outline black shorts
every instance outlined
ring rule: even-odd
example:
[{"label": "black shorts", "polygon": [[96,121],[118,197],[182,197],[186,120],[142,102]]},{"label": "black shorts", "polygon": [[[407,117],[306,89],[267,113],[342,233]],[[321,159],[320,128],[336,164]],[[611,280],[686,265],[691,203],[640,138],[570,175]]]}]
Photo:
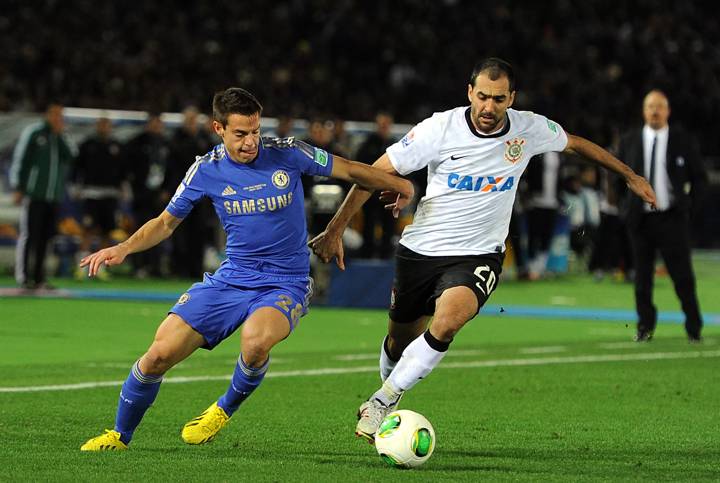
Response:
[{"label": "black shorts", "polygon": [[476,294],[478,301],[478,311],[485,303],[497,285],[502,268],[504,254],[500,253],[466,256],[427,256],[419,254],[399,244],[396,256],[396,267],[389,314],[390,319],[399,323],[407,323],[412,322],[425,315],[433,315],[435,310],[435,300],[447,289],[458,286],[468,287]]}]

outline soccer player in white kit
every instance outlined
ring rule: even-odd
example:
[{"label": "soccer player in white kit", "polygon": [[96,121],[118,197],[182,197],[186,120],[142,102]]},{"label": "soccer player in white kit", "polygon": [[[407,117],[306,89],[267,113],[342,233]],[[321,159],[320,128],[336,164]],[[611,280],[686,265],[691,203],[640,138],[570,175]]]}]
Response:
[{"label": "soccer player in white kit", "polygon": [[[371,441],[383,417],[394,409],[403,393],[429,374],[445,355],[455,334],[477,314],[497,285],[500,275],[513,204],[520,178],[532,156],[548,152],[561,152],[578,154],[624,177],[630,189],[653,206],[656,196],[647,181],[604,149],[583,138],[566,133],[560,125],[539,114],[511,109],[515,96],[513,67],[502,59],[490,58],[475,65],[468,87],[469,105],[438,113],[419,123],[401,140],[389,148],[373,165],[390,173],[405,175],[428,166],[428,183],[426,195],[419,202],[413,223],[404,229],[396,255],[396,269],[389,314],[389,328],[380,350],[380,371],[383,384],[359,409],[356,434]],[[352,217],[372,194],[355,185],[325,231],[310,242],[311,249],[326,263],[335,257],[340,268],[344,269],[341,235]],[[397,194],[385,192],[380,198],[390,203]]]}]

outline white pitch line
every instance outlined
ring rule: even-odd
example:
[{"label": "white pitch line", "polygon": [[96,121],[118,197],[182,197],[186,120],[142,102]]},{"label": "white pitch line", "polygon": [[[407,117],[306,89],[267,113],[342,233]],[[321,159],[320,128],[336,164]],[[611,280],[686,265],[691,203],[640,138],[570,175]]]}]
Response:
[{"label": "white pitch line", "polygon": [[379,355],[376,353],[367,353],[363,354],[346,354],[332,357],[333,360],[346,361],[369,360],[373,360],[378,359]]},{"label": "white pitch line", "polygon": [[562,296],[552,296],[550,302],[552,305],[575,306],[576,304],[576,298],[572,297]]},{"label": "white pitch line", "polygon": [[563,352],[568,349],[564,346],[546,346],[544,347],[528,347],[517,349],[522,354],[539,354],[548,353]]},{"label": "white pitch line", "polygon": [[[630,354],[583,355],[579,356],[492,360],[460,362],[444,362],[437,368],[444,369],[451,369],[493,367],[534,366],[540,365],[586,363],[629,361],[640,361],[709,358],[720,357],[720,350],[713,351],[673,352]],[[73,390],[117,386],[122,385],[124,381],[101,381],[59,385],[30,386],[14,387],[0,387],[0,393],[16,393],[54,391]],[[324,368],[305,370],[281,371],[268,373],[266,377],[289,377],[318,376],[344,374],[372,372],[378,371],[378,367],[373,365],[345,368]],[[231,376],[188,376],[186,377],[171,377],[164,379],[164,383],[185,383],[203,381],[217,381],[230,380]]]},{"label": "white pitch line", "polygon": [[[335,356],[331,359],[341,361],[375,360],[379,358],[378,353],[360,353],[356,354],[347,354]],[[460,350],[449,351],[446,357],[474,356],[488,353],[484,350]]]},{"label": "white pitch line", "polygon": [[602,343],[598,343],[597,346],[604,349],[625,349],[630,348],[634,349],[639,347],[641,345],[637,342],[631,341],[627,341],[625,342],[618,342]]},{"label": "white pitch line", "polygon": [[492,361],[477,361],[462,363],[446,363],[437,367],[448,368],[464,368],[487,367],[510,366],[520,366],[562,364],[597,362],[640,361],[658,360],[707,358],[720,357],[720,351],[698,351],[694,352],[668,352],[633,354],[614,354],[540,358],[530,359],[515,359]]}]

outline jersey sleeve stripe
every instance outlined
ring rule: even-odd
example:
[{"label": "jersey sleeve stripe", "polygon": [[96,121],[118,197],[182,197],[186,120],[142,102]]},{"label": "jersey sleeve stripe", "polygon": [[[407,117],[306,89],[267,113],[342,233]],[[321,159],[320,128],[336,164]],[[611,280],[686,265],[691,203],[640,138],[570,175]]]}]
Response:
[{"label": "jersey sleeve stripe", "polygon": [[201,160],[199,159],[193,163],[186,173],[184,180],[183,178],[183,182],[186,186],[187,185],[191,182],[197,171],[201,162]]},{"label": "jersey sleeve stripe", "polygon": [[306,156],[311,159],[315,159],[316,148],[305,142],[299,140],[295,140],[294,145],[296,147]]}]

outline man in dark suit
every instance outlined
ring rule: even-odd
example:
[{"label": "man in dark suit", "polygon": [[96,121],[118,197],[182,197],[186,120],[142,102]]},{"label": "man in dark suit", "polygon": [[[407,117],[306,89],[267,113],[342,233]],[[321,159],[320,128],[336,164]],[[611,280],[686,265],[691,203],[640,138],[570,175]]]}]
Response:
[{"label": "man in dark suit", "polygon": [[697,145],[691,135],[682,129],[668,126],[670,111],[668,98],[660,90],[652,90],[646,96],[643,103],[644,127],[631,132],[621,141],[618,156],[638,173],[644,173],[656,192],[657,200],[657,210],[653,210],[639,198],[629,195],[625,201],[625,213],[636,266],[635,293],[638,322],[635,340],[639,342],[651,341],[657,322],[657,310],[652,301],[652,292],[656,253],[660,252],[672,280],[686,318],[685,327],[689,341],[698,343],[701,339],[702,320],[696,294],[696,288],[690,253],[690,218],[692,211],[699,207],[699,200],[706,183],[706,176]]}]

